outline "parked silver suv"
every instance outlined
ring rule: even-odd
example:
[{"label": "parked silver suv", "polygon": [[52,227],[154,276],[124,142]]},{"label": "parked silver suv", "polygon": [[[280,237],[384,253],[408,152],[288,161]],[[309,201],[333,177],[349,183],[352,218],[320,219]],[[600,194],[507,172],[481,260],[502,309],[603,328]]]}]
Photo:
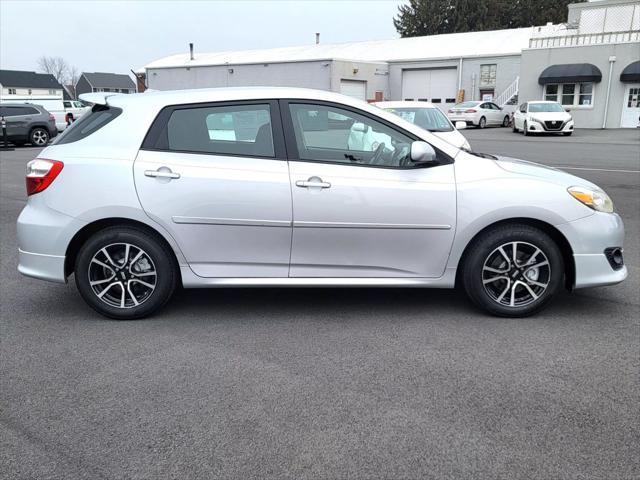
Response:
[{"label": "parked silver suv", "polygon": [[63,283],[73,272],[79,292],[94,309],[113,318],[138,318],[152,313],[167,302],[178,284],[188,287],[276,286],[463,287],[473,301],[487,312],[505,316],[524,316],[539,310],[562,289],[616,284],[628,276],[622,255],[624,228],[609,196],[592,183],[556,169],[518,160],[469,153],[387,111],[335,93],[291,88],[235,88],[146,93],[135,95],[89,94],[84,99],[96,105],[26,167],[28,202],[18,220],[19,270],[29,276]]},{"label": "parked silver suv", "polygon": [[[19,103],[2,103],[0,106],[0,118],[4,119],[6,123],[6,129],[8,141],[18,146],[29,143],[35,146],[45,146],[51,138],[55,137],[58,133],[55,122],[55,117],[40,105]],[[0,142],[3,141],[1,130],[0,132]]]}]

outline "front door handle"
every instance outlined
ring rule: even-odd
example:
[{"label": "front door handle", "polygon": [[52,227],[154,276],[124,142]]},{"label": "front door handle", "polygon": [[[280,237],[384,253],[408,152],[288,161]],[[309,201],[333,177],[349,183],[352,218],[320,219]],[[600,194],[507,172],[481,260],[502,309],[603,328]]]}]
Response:
[{"label": "front door handle", "polygon": [[309,178],[309,179],[305,181],[303,180],[299,180],[295,183],[297,187],[306,188],[330,188],[332,183],[324,182],[320,177],[314,176]]},{"label": "front door handle", "polygon": [[161,167],[157,170],[145,170],[144,173],[145,176],[155,178],[160,178],[179,179],[181,174],[173,172],[167,167]]}]

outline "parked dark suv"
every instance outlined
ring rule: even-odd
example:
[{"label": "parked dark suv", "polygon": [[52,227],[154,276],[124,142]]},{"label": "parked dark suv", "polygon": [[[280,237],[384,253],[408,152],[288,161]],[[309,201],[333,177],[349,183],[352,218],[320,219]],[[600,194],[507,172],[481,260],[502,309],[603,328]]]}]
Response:
[{"label": "parked dark suv", "polygon": [[[8,141],[18,146],[22,146],[26,143],[30,143],[34,146],[45,146],[49,140],[57,135],[57,130],[55,122],[55,117],[40,105],[16,103],[2,103],[0,106],[0,116],[6,120],[6,129]],[[2,140],[2,133],[0,130],[0,143]]]}]

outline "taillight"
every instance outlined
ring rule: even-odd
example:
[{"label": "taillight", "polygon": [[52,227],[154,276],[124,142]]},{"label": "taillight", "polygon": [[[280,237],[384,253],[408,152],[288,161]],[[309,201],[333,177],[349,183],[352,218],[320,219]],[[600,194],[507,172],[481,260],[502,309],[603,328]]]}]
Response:
[{"label": "taillight", "polygon": [[64,164],[60,161],[37,158],[28,162],[26,170],[26,188],[28,196],[41,192],[47,188],[56,178],[63,168]]},{"label": "taillight", "polygon": [[468,109],[464,111],[466,112],[464,113],[475,113],[478,111],[474,109]]}]

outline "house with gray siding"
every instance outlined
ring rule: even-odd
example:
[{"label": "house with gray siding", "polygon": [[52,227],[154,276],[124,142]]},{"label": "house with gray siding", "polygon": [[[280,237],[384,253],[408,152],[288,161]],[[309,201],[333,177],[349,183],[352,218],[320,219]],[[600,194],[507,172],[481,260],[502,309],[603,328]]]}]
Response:
[{"label": "house with gray siding", "polygon": [[99,72],[83,72],[79,78],[75,86],[76,94],[78,95],[86,93],[99,92],[113,92],[129,94],[136,93],[136,86],[132,79],[127,74],[119,74]]}]

